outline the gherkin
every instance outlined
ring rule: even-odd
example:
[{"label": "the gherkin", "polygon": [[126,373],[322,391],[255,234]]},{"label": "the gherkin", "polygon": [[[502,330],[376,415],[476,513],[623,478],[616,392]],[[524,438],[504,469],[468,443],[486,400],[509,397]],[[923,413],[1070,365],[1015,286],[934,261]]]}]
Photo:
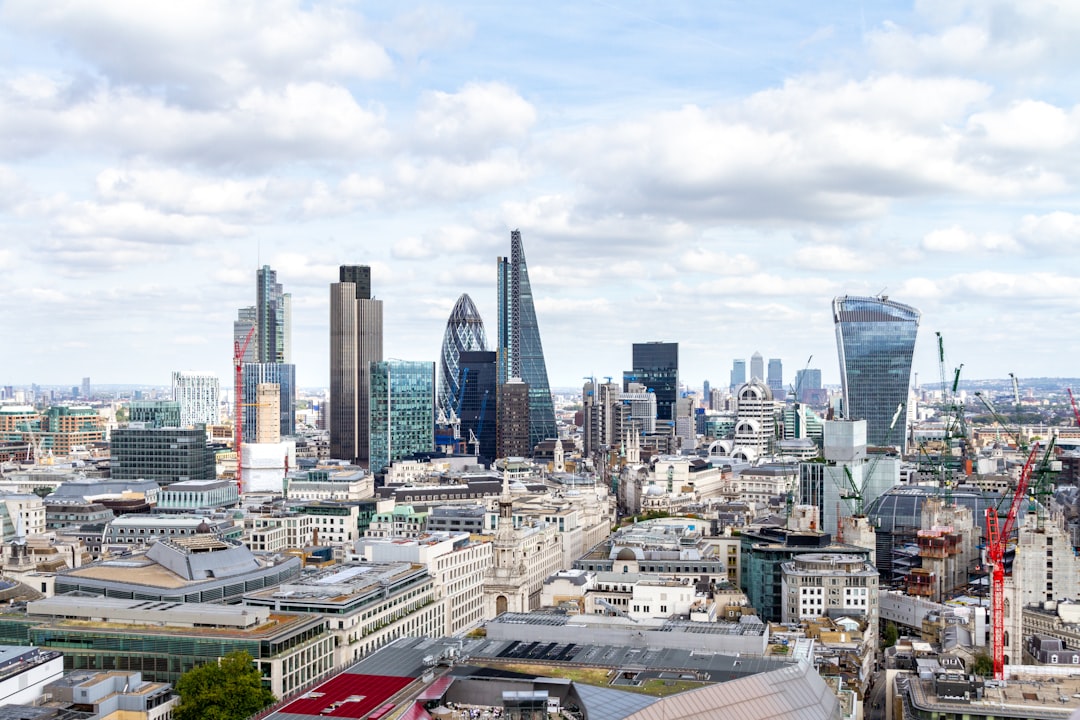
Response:
[{"label": "the gherkin", "polygon": [[483,322],[473,302],[468,294],[462,294],[454,306],[446,325],[440,359],[438,387],[437,413],[449,419],[452,411],[455,415],[460,415],[459,408],[461,385],[459,365],[460,353],[468,351],[487,351],[486,338]]}]

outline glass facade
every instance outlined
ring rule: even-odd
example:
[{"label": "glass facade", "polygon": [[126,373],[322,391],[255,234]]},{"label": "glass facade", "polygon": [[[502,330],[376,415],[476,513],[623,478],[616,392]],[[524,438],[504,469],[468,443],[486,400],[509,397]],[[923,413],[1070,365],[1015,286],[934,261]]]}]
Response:
[{"label": "glass facade", "polygon": [[460,404],[461,433],[464,440],[471,441],[471,434],[476,436],[476,449],[480,458],[487,463],[496,460],[496,419],[497,403],[496,360],[497,352],[467,351],[460,354]]},{"label": "glass facade", "polygon": [[730,375],[730,389],[733,391],[746,382],[746,361],[741,359],[735,359],[732,368]]},{"label": "glass facade", "polygon": [[129,422],[145,423],[153,427],[183,427],[181,420],[181,407],[179,401],[157,400],[145,400],[141,401],[132,401],[129,406]]},{"label": "glass facade", "polygon": [[629,374],[624,374],[624,392],[629,391],[628,382],[636,382],[646,386],[656,397],[656,419],[671,421],[674,417],[675,405],[678,395],[678,343],[649,342],[633,344],[632,358],[633,371]]},{"label": "glass facade", "polygon": [[296,401],[295,366],[291,364],[271,363],[249,363],[243,365],[242,374],[244,399],[246,399],[243,424],[244,442],[252,443],[256,442],[258,409],[254,400],[258,395],[258,385],[266,383],[278,384],[280,389],[280,436],[295,436],[295,405]]},{"label": "glass facade", "polygon": [[912,359],[920,315],[914,308],[884,298],[843,296],[833,300],[833,311],[839,357],[845,416],[849,419],[863,419],[867,421],[867,444],[876,446],[895,445],[906,451],[906,436],[903,413],[898,421],[898,427],[891,432],[889,427],[899,404],[907,406]]},{"label": "glass facade", "polygon": [[433,362],[390,360],[372,363],[370,367],[370,439],[369,444],[370,468],[371,472],[381,472],[395,461],[420,452],[434,451],[434,410],[435,368]]},{"label": "glass facade", "polygon": [[131,425],[113,430],[110,440],[111,478],[119,480],[149,479],[164,485],[187,480],[214,480],[216,476],[215,452],[207,446],[206,430],[199,428],[193,429],[137,427]]},{"label": "glass facade", "polygon": [[256,315],[257,331],[254,339],[257,343],[257,358],[260,363],[289,363],[291,359],[291,294],[283,292],[282,285],[277,282],[277,273],[268,266],[263,266],[257,273],[257,296]]},{"label": "glass facade", "polygon": [[440,360],[438,392],[438,412],[449,419],[452,413],[461,417],[461,380],[459,360],[461,353],[471,351],[487,351],[487,343],[483,322],[473,302],[468,294],[462,294],[455,304],[447,323],[442,344]]},{"label": "glass facade", "polygon": [[516,230],[511,233],[511,256],[498,259],[498,329],[499,333],[498,380],[501,385],[511,378],[519,378],[527,384],[529,399],[529,437],[530,451],[543,440],[557,437],[553,405],[529,277],[520,232]]}]

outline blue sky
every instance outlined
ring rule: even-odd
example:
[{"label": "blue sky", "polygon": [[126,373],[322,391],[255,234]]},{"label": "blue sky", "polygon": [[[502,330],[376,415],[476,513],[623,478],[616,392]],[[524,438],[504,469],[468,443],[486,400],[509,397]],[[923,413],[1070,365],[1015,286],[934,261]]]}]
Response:
[{"label": "blue sky", "polygon": [[937,377],[934,330],[944,334],[950,366],[964,362],[966,378],[1078,376],[1074,336],[1080,324],[1079,106],[1080,6],[1072,2],[777,2],[373,3],[264,1],[167,3],[6,0],[0,6],[0,326],[5,339],[0,383],[167,382],[172,369],[208,369],[227,377],[235,309],[254,302],[256,266],[269,262],[294,298],[294,353],[302,386],[327,383],[328,286],[341,263],[371,264],[375,293],[385,301],[385,356],[435,360],[450,307],[462,291],[471,294],[494,340],[495,257],[508,251],[510,229],[523,232],[552,384],[577,385],[583,375],[620,375],[635,340],[679,341],[683,381],[725,383],[734,357],[781,357],[789,380],[812,354],[827,383],[839,380],[829,301],[838,294],[885,294],[924,313],[915,366],[924,380]]}]

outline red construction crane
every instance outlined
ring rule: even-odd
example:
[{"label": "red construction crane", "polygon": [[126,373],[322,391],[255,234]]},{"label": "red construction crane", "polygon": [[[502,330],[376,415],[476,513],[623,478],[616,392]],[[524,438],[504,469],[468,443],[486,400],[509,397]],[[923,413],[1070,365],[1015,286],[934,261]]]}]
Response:
[{"label": "red construction crane", "polygon": [[1075,418],[1079,428],[1080,426],[1080,409],[1078,409],[1077,403],[1073,395],[1071,388],[1067,388],[1067,391]]},{"label": "red construction crane", "polygon": [[1039,443],[1035,442],[1022,470],[1003,526],[996,508],[987,506],[986,513],[988,539],[986,552],[988,564],[992,565],[991,578],[992,647],[994,678],[999,680],[1003,679],[1004,654],[1004,580],[1005,575],[1004,558],[1007,544],[1014,528],[1019,509],[1024,500],[1035,459],[1039,449]]},{"label": "red construction crane", "polygon": [[234,447],[236,454],[237,462],[235,475],[239,493],[243,493],[242,474],[243,417],[243,410],[244,406],[243,397],[242,366],[245,353],[255,331],[255,326],[252,326],[245,338],[242,345],[238,339],[234,341],[234,370],[235,376],[234,399]]}]

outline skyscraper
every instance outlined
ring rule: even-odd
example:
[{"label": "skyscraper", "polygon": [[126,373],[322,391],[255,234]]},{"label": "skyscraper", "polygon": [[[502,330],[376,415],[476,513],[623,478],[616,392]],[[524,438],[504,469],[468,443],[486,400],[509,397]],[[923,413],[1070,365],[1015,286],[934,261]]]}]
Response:
[{"label": "skyscraper", "polygon": [[460,427],[462,438],[470,442],[475,435],[476,446],[470,445],[468,449],[475,449],[483,462],[490,463],[496,459],[497,439],[496,431],[497,415],[497,353],[485,351],[462,351],[459,358]]},{"label": "skyscraper", "polygon": [[872,445],[898,445],[902,451],[906,449],[906,432],[902,425],[904,414],[900,415],[899,426],[890,433],[889,427],[898,406],[907,404],[912,359],[920,316],[919,311],[884,297],[863,297],[843,296],[833,300],[833,312],[837,340],[845,416],[849,419],[864,419],[867,423],[867,444]]},{"label": "skyscraper", "polygon": [[[234,342],[243,348],[249,332],[257,326],[257,310],[255,305],[238,309],[238,316],[234,323]],[[241,360],[245,363],[252,362],[258,362],[258,344],[256,336],[253,334],[251,339],[248,343]]]},{"label": "skyscraper", "polygon": [[186,427],[200,424],[211,425],[218,423],[220,386],[218,378],[209,372],[174,371],[172,375],[172,399],[180,403],[180,427]]},{"label": "skyscraper", "polygon": [[[256,443],[260,434],[266,434],[265,422],[270,416],[264,412],[260,412],[259,401],[259,384],[275,384],[279,387],[280,399],[278,406],[278,431],[280,436],[291,436],[296,434],[295,425],[296,405],[295,365],[283,363],[245,363],[242,367],[243,396],[245,400],[243,423],[244,442]],[[259,428],[260,418],[264,423],[264,428]]]},{"label": "skyscraper", "polygon": [[459,358],[461,353],[471,351],[486,351],[486,337],[482,320],[473,302],[468,294],[462,294],[454,305],[446,326],[440,356],[437,402],[437,414],[450,418],[452,413],[460,415],[459,407],[461,386],[459,368]]},{"label": "skyscraper", "polygon": [[542,440],[557,437],[553,405],[523,246],[520,231],[514,230],[511,234],[511,255],[498,258],[498,380],[501,385],[513,378],[519,378],[528,386],[529,406],[529,454]]},{"label": "skyscraper", "polygon": [[529,445],[530,415],[529,403],[530,395],[528,386],[518,378],[511,378],[498,387],[497,424],[497,458],[518,457],[526,457],[530,455],[534,446]]},{"label": "skyscraper", "polygon": [[277,282],[276,271],[265,265],[257,273],[256,333],[257,363],[291,363],[291,294],[284,293],[282,285]]},{"label": "skyscraper", "polygon": [[333,458],[365,463],[369,460],[369,416],[370,364],[382,360],[382,301],[371,298],[370,266],[340,266],[339,271],[340,282],[330,284],[330,453]]},{"label": "skyscraper", "polygon": [[649,342],[633,344],[632,355],[632,371],[624,374],[624,391],[629,391],[629,382],[638,382],[656,395],[657,421],[674,421],[679,382],[678,375],[678,343]]},{"label": "skyscraper", "polygon": [[783,399],[785,396],[783,382],[782,361],[778,358],[770,358],[768,362],[768,366],[766,382],[776,399]]},{"label": "skyscraper", "polygon": [[390,360],[374,362],[370,364],[370,418],[369,455],[371,472],[381,472],[397,460],[421,452],[434,451],[434,411],[435,367],[433,362],[421,362]]},{"label": "skyscraper", "polygon": [[738,387],[746,382],[746,361],[743,359],[734,359],[730,379],[730,389],[734,392]]},{"label": "skyscraper", "polygon": [[763,357],[759,352],[755,352],[751,357],[750,364],[750,379],[764,382],[766,378],[765,374]]}]

